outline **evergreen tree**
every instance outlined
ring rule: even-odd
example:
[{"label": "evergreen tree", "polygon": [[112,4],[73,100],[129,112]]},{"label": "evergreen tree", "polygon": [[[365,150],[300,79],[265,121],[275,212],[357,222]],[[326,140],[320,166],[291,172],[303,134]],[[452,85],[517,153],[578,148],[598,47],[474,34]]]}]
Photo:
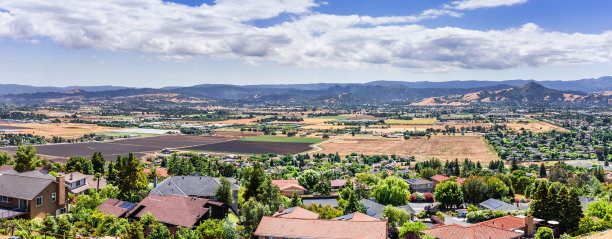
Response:
[{"label": "evergreen tree", "polygon": [[14,156],[13,156],[15,160],[15,163],[13,167],[15,171],[20,172],[24,172],[31,171],[36,169],[37,158],[35,154],[36,154],[36,149],[31,145],[26,146],[20,145],[19,145]]},{"label": "evergreen tree", "polygon": [[95,173],[99,173],[103,175],[104,175],[105,171],[105,164],[106,162],[104,157],[101,152],[95,152],[92,157],[91,161],[93,165],[93,169]]},{"label": "evergreen tree", "polygon": [[57,234],[68,236],[72,235],[71,230],[72,226],[70,222],[66,216],[60,216],[59,218],[58,216],[58,220],[57,225],[58,223],[57,230]]},{"label": "evergreen tree", "polygon": [[43,221],[43,231],[45,232],[52,233],[56,233],[57,227],[56,221],[55,221],[54,217],[49,214],[47,214],[47,215]]},{"label": "evergreen tree", "polygon": [[540,183],[535,193],[535,195],[533,195],[533,200],[530,205],[531,213],[534,217],[543,219],[548,216],[547,215],[547,210],[549,210],[548,203],[549,205],[548,198],[548,187],[547,183],[543,182],[541,183]]},{"label": "evergreen tree", "polygon": [[540,178],[541,177],[543,178],[547,176],[546,172],[546,168],[544,163],[542,163],[539,169]]},{"label": "evergreen tree", "polygon": [[470,203],[475,204],[479,203],[487,199],[488,188],[487,184],[484,180],[479,177],[474,176],[470,176],[470,177],[463,181],[461,186],[464,196],[465,200]]},{"label": "evergreen tree", "polygon": [[348,199],[348,203],[346,207],[343,212],[345,215],[348,214],[356,212],[366,213],[366,208],[359,200],[359,198],[353,190],[352,192],[350,192]]},{"label": "evergreen tree", "polygon": [[245,201],[250,199],[252,197],[256,197],[257,195],[257,191],[260,186],[265,180],[265,176],[263,168],[261,164],[256,162],[250,172],[250,175],[246,175],[245,187],[246,189],[244,193],[243,197]]},{"label": "evergreen tree", "polygon": [[556,187],[551,185],[549,188],[549,191],[547,197],[548,207],[544,219],[549,220],[559,220],[560,218],[560,214],[562,210],[562,200],[559,196],[559,192]]},{"label": "evergreen tree", "polygon": [[227,205],[229,205],[233,204],[233,192],[231,188],[231,182],[226,179],[222,177],[220,180],[221,184],[216,190],[215,195],[217,197],[217,201],[221,202]]},{"label": "evergreen tree", "polygon": [[517,160],[514,158],[512,159],[511,172],[515,172],[513,171],[518,170]]},{"label": "evergreen tree", "polygon": [[582,206],[579,199],[580,193],[576,188],[571,188],[564,198],[562,198],[563,202],[563,208],[561,213],[560,224],[562,231],[568,232],[572,232],[577,231],[580,220],[583,216]]},{"label": "evergreen tree", "polygon": [[116,185],[116,176],[115,165],[113,162],[109,162],[108,165],[108,170],[106,175],[106,179],[107,183],[114,185]]},{"label": "evergreen tree", "polygon": [[290,202],[290,207],[298,207],[302,206],[302,203],[301,199],[297,193],[297,192],[294,191],[293,195]]},{"label": "evergreen tree", "polygon": [[131,195],[147,188],[147,181],[145,173],[144,174],[142,163],[131,153],[126,157],[119,157],[120,159],[115,166],[117,173],[117,185],[119,192],[119,198],[125,200],[130,199]]}]

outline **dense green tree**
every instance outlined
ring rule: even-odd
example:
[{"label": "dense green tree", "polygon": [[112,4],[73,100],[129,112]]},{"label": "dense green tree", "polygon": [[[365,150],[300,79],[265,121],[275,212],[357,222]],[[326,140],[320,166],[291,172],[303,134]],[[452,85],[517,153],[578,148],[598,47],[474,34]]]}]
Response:
[{"label": "dense green tree", "polygon": [[10,157],[7,153],[3,152],[0,152],[0,166],[2,166],[6,164],[10,161]]},{"label": "dense green tree", "polygon": [[147,185],[147,181],[145,173],[144,174],[142,163],[131,153],[126,157],[118,157],[118,161],[115,165],[115,169],[117,172],[117,185],[119,192],[119,198],[125,200],[130,199],[133,194],[145,189],[146,189]]},{"label": "dense green tree", "polygon": [[289,207],[298,207],[302,206],[302,201],[297,192],[294,192],[291,199]]},{"label": "dense green tree", "polygon": [[238,239],[239,237],[235,225],[229,217],[226,217],[223,221],[222,227],[223,233],[223,239]]},{"label": "dense green tree", "polygon": [[386,178],[378,183],[372,190],[372,193],[377,202],[384,205],[391,205],[398,206],[408,204],[410,195],[409,189],[409,185],[403,180],[399,178],[391,176]]},{"label": "dense green tree", "polygon": [[54,218],[54,217],[49,214],[47,214],[47,215],[43,221],[43,231],[45,232],[52,233],[56,233],[57,229],[57,224]]},{"label": "dense green tree", "polygon": [[84,174],[91,175],[94,173],[93,165],[91,161],[88,159],[83,157],[77,156],[73,156],[68,159],[65,165],[66,171],[69,172],[80,172]]},{"label": "dense green tree", "polygon": [[266,177],[264,173],[263,166],[259,163],[254,163],[252,170],[248,170],[251,171],[245,175],[244,185],[246,189],[243,196],[244,200],[247,201],[252,197],[256,197],[258,189],[262,183],[266,180]]},{"label": "dense green tree", "polygon": [[582,207],[579,197],[579,193],[577,189],[573,188],[568,191],[564,186],[559,193],[559,200],[561,200],[562,208],[561,212],[559,213],[560,217],[559,219],[560,225],[562,232],[573,232],[577,230],[580,222],[580,220],[583,216]]},{"label": "dense green tree", "polygon": [[147,239],[167,239],[171,238],[171,234],[167,227],[162,223],[152,223],[154,224],[150,225],[150,232],[147,237]]},{"label": "dense green tree", "polygon": [[115,165],[113,162],[109,162],[108,165],[108,170],[106,174],[106,179],[107,183],[111,184],[116,185],[116,174]]},{"label": "dense green tree", "polygon": [[605,199],[604,199],[593,202],[591,202],[587,207],[586,211],[586,215],[592,217],[597,217],[601,219],[603,219],[604,218],[606,214],[612,214],[612,203]]},{"label": "dense green tree", "polygon": [[93,166],[93,170],[95,173],[99,173],[102,175],[104,175],[105,171],[105,166],[106,162],[104,157],[101,152],[95,152],[92,157],[91,161]]},{"label": "dense green tree", "polygon": [[411,220],[411,216],[410,213],[405,210],[406,209],[394,207],[390,205],[388,205],[384,208],[383,213],[383,217],[387,218],[389,226],[395,227],[399,227],[403,225]]},{"label": "dense green tree", "polygon": [[562,211],[562,198],[559,197],[559,191],[556,187],[551,185],[549,188],[549,191],[547,196],[548,206],[546,216],[547,217],[543,217],[547,220],[559,220],[561,211]]},{"label": "dense green tree", "polygon": [[562,162],[558,162],[555,164],[550,168],[549,179],[552,182],[560,182],[566,185],[572,173],[567,170],[567,165]]},{"label": "dense green tree", "polygon": [[549,208],[548,195],[548,187],[547,183],[543,182],[538,185],[538,186],[534,195],[532,195],[533,200],[531,201],[530,206],[531,213],[534,217],[543,219],[547,217],[548,212]]},{"label": "dense green tree", "polygon": [[439,183],[436,187],[434,196],[436,201],[440,202],[443,207],[453,206],[457,208],[463,203],[463,193],[456,182],[452,180],[447,180]]},{"label": "dense green tree", "polygon": [[179,227],[179,228],[173,236],[174,239],[198,239],[202,238],[202,237],[199,231],[189,228]]},{"label": "dense green tree", "polygon": [[542,178],[547,177],[546,168],[544,163],[543,162],[539,168],[539,176]]},{"label": "dense green tree", "polygon": [[[423,235],[424,234],[419,231],[424,230],[429,228],[427,225],[422,222],[416,222],[408,221],[403,224],[399,230],[400,236],[403,237],[407,235],[408,234],[412,234],[418,237],[423,238],[425,237],[419,237]],[[415,238],[410,236],[407,238]]]},{"label": "dense green tree", "polygon": [[327,196],[331,194],[331,182],[329,178],[323,178],[317,185],[315,189],[315,191],[316,191],[322,195],[323,195]]},{"label": "dense green tree", "polygon": [[423,168],[420,173],[422,177],[429,180],[432,176],[436,175],[436,171],[432,168],[428,167],[427,168]]},{"label": "dense green tree", "polygon": [[486,195],[490,198],[501,199],[501,198],[506,196],[509,192],[509,188],[503,181],[496,177],[490,177],[487,181],[488,194]]},{"label": "dense green tree", "polygon": [[242,212],[243,224],[245,232],[250,236],[253,234],[263,216],[268,214],[268,211],[264,205],[253,198],[251,198],[243,205]]},{"label": "dense green tree", "polygon": [[539,227],[534,237],[536,239],[554,239],[554,237],[553,230],[547,227]]},{"label": "dense green tree", "polygon": [[56,219],[58,219],[57,226],[57,234],[62,235],[68,236],[72,235],[71,228],[72,230],[72,225],[66,216],[61,216]]},{"label": "dense green tree", "polygon": [[307,189],[314,190],[316,186],[320,183],[321,179],[320,175],[315,171],[313,170],[307,170],[303,172],[302,177],[298,178],[298,182],[303,186],[307,188]]},{"label": "dense green tree", "polygon": [[38,160],[36,154],[36,149],[32,145],[22,146],[24,145],[19,145],[13,158],[15,159],[15,163],[13,166],[14,170],[18,172],[24,172],[31,171],[36,169],[36,165]]},{"label": "dense green tree", "polygon": [[357,212],[365,213],[366,211],[366,207],[358,200],[360,200],[358,195],[353,191],[349,193],[347,206],[344,209],[343,213],[346,214]]},{"label": "dense green tree", "polygon": [[465,179],[462,183],[461,187],[466,201],[473,204],[476,204],[486,200],[487,199],[488,187],[487,183],[481,178],[476,176],[470,176],[469,178]]},{"label": "dense green tree", "polygon": [[220,180],[221,185],[216,189],[215,195],[217,199],[217,201],[221,202],[227,205],[231,205],[234,203],[233,192],[232,187],[231,189],[232,184],[230,181],[222,177]]}]

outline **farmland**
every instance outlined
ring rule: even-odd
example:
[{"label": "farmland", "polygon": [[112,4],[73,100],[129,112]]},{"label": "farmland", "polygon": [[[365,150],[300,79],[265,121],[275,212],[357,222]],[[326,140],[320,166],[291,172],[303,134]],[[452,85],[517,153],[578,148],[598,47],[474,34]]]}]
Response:
[{"label": "farmland", "polygon": [[395,119],[391,119],[385,120],[385,123],[388,124],[410,125],[431,125],[435,123],[436,119],[432,118],[416,118],[409,120]]},{"label": "farmland", "polygon": [[345,137],[319,146],[323,148],[322,153],[338,153],[342,155],[353,153],[370,155],[379,154],[395,154],[401,156],[415,156],[417,160],[424,160],[430,157],[434,157],[444,160],[451,160],[468,158],[473,161],[488,162],[498,159],[488,148],[481,136],[432,136],[430,140],[425,137],[414,137],[408,140],[400,139],[389,139],[380,137],[368,136],[357,136],[353,137]]},{"label": "farmland", "polygon": [[68,138],[75,138],[83,136],[83,134],[106,132],[119,129],[121,128],[103,127],[91,124],[86,124],[64,123],[60,124],[52,123],[47,124],[33,123],[12,124],[0,123],[0,129],[14,129],[18,130],[23,133],[27,133],[39,136],[52,137],[54,136]]},{"label": "farmland", "polygon": [[223,142],[183,148],[183,150],[212,152],[219,152],[243,154],[265,154],[269,153],[284,154],[296,154],[310,150],[311,148],[309,143],[290,143],[268,142],[249,141],[235,140]]},{"label": "farmland", "polygon": [[522,129],[536,133],[547,132],[554,130],[559,131],[567,132],[568,130],[564,128],[534,119],[529,119],[531,120],[518,120],[510,121],[512,122],[506,124],[506,126],[514,130],[518,131]]},{"label": "farmland", "polygon": [[[220,142],[234,139],[230,137],[200,136],[168,135],[162,136],[100,142],[77,143],[71,144],[52,144],[35,146],[37,150],[37,155],[50,160],[62,162],[73,156],[91,157],[94,152],[102,152],[107,160],[114,161],[118,155],[124,155],[131,152],[140,157],[144,156],[147,152],[158,151],[165,148],[176,148],[187,147]],[[16,147],[6,147],[0,149],[11,154],[15,153]]]},{"label": "farmland", "polygon": [[310,144],[317,143],[322,141],[324,140],[320,138],[308,137],[287,137],[283,136],[265,135],[260,135],[260,136],[244,138],[240,139],[242,141],[268,142],[285,143],[303,143]]}]

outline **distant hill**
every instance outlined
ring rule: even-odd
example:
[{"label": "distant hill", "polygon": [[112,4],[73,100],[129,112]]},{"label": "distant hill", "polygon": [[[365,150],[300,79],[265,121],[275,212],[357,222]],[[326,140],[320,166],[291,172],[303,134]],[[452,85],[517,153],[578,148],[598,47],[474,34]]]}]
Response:
[{"label": "distant hill", "polygon": [[413,105],[465,105],[481,103],[512,104],[550,104],[573,103],[603,103],[608,104],[612,103],[612,98],[610,93],[595,93],[589,94],[578,91],[563,91],[547,88],[540,84],[534,82],[530,82],[522,86],[506,89],[494,91],[479,91],[466,94],[461,94],[437,97],[432,97],[413,103]]},{"label": "distant hill", "polygon": [[40,92],[67,92],[77,88],[89,92],[106,91],[125,89],[129,87],[113,86],[78,86],[56,87],[44,87],[24,85],[12,84],[0,84],[0,95],[13,94],[33,93]]}]

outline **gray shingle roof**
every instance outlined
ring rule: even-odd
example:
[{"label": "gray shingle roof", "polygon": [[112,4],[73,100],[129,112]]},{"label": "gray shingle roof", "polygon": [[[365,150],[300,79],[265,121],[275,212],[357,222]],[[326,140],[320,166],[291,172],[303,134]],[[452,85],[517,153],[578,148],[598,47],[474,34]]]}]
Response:
[{"label": "gray shingle roof", "polygon": [[4,171],[0,176],[0,195],[9,197],[22,199],[29,200],[33,199],[50,184],[55,181],[54,177],[49,175],[45,175],[37,171],[31,171],[22,173],[18,173],[14,171]]},{"label": "gray shingle roof", "polygon": [[330,205],[330,206],[335,208],[339,207],[338,202],[336,198],[302,198],[302,203],[307,206],[313,204],[325,206]]},{"label": "gray shingle roof", "polygon": [[[371,216],[379,219],[383,217],[383,213],[385,206],[385,205],[380,204],[372,200],[365,199],[361,199],[360,202],[366,206],[367,210],[367,214]],[[412,214],[416,214],[415,212],[410,205],[404,205],[402,206],[398,206],[397,208],[405,209],[408,212]]]},{"label": "gray shingle roof", "polygon": [[407,183],[412,185],[413,184],[433,184],[433,182],[431,182],[431,181],[419,178],[410,178],[412,179],[407,179],[406,181]]},{"label": "gray shingle roof", "polygon": [[499,200],[495,199],[489,199],[479,204],[480,207],[496,211],[507,211],[520,210],[524,210],[530,208],[527,206],[522,206],[516,207],[515,205],[509,204]]},{"label": "gray shingle roof", "polygon": [[[207,176],[173,176],[175,177],[170,177],[161,182],[158,186],[151,191],[150,194],[155,195],[160,195],[164,196],[171,195],[187,196],[210,197],[214,197],[217,186],[221,185],[220,179]],[[237,190],[240,188],[234,183],[235,179],[227,178],[232,183],[232,190]]]}]

